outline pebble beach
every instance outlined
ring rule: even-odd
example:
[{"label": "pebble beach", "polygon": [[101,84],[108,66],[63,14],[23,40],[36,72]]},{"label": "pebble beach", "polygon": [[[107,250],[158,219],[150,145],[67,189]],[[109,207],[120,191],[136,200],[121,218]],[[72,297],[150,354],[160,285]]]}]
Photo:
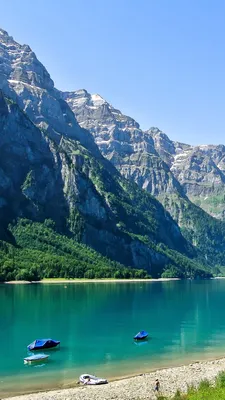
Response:
[{"label": "pebble beach", "polygon": [[197,362],[184,366],[170,368],[158,370],[154,372],[142,374],[134,377],[113,381],[101,386],[86,386],[80,385],[77,387],[66,389],[54,390],[12,397],[7,399],[20,400],[87,400],[113,400],[117,399],[124,400],[133,400],[156,399],[157,397],[154,392],[154,384],[156,379],[159,379],[160,383],[160,393],[168,396],[172,395],[179,389],[183,392],[187,391],[188,386],[192,385],[197,386],[203,379],[207,379],[211,382],[214,382],[216,377],[220,372],[225,370],[225,358],[209,361]]}]

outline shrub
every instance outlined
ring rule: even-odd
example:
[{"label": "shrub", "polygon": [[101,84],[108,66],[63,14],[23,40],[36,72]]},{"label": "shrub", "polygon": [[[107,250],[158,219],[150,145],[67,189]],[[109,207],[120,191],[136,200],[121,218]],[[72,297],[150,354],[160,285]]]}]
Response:
[{"label": "shrub", "polygon": [[211,385],[208,379],[205,379],[201,381],[199,385],[199,390],[206,390],[210,388],[211,386]]},{"label": "shrub", "polygon": [[219,373],[216,379],[216,387],[225,388],[225,372],[220,372],[222,373]]}]

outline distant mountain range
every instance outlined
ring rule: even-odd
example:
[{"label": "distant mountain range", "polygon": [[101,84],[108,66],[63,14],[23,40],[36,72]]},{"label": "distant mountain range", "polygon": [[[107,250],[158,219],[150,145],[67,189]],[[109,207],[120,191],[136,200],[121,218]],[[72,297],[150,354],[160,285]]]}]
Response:
[{"label": "distant mountain range", "polygon": [[218,219],[224,219],[225,207],[225,145],[203,145],[195,146],[171,141],[166,134],[157,128],[151,128],[147,131],[142,131],[138,123],[133,119],[123,114],[98,95],[91,95],[85,90],[62,93],[62,98],[66,100],[73,111],[79,124],[91,132],[102,154],[113,163],[116,167],[126,178],[134,180],[139,186],[148,191],[153,195],[158,197],[173,193],[178,193],[185,195],[193,202]]},{"label": "distant mountain range", "polygon": [[[94,277],[93,254],[77,244],[82,243],[97,251],[96,257],[108,257],[100,260],[107,267],[102,275],[112,267],[112,262],[133,268],[145,269],[151,276],[179,276],[183,277],[204,276],[216,271],[215,265],[225,265],[225,227],[222,202],[223,190],[223,164],[222,160],[223,146],[204,146],[194,147],[173,142],[155,127],[144,133],[135,121],[114,108],[98,95],[91,95],[84,90],[63,93],[57,90],[45,67],[40,63],[29,46],[17,44],[5,31],[0,28],[0,224],[0,280],[15,278],[15,268],[18,280],[30,268],[20,252],[26,250],[33,261],[33,270],[38,277],[65,274],[72,277],[84,274]],[[207,208],[206,196],[217,204],[211,213],[222,219],[216,219],[191,202],[201,203],[202,208]],[[71,269],[66,269],[62,257],[69,253]],[[78,272],[77,264],[86,259],[83,272]],[[54,259],[55,270],[50,260],[51,254]],[[42,257],[45,252],[49,253],[48,259]],[[30,225],[35,233],[31,234]]]}]

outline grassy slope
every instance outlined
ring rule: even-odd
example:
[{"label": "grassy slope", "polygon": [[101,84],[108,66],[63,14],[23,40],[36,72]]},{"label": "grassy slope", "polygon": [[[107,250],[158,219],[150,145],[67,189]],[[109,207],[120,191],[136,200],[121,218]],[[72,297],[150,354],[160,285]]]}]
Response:
[{"label": "grassy slope", "polygon": [[225,208],[225,195],[224,191],[220,193],[211,194],[207,196],[203,197],[189,196],[189,199],[198,206],[202,208],[203,210],[219,219],[224,219],[224,216],[223,216]]},{"label": "grassy slope", "polygon": [[225,265],[225,222],[216,219],[202,210],[201,208],[192,203],[188,200],[176,195],[168,195],[160,197],[160,200],[173,217],[178,223],[181,229],[182,233],[189,243],[192,243],[199,252],[199,260],[203,258],[211,265]]},{"label": "grassy slope", "polygon": [[217,377],[216,382],[214,386],[207,380],[202,381],[199,386],[198,388],[190,387],[188,390],[187,394],[181,394],[178,390],[177,392],[174,396],[169,398],[161,395],[158,396],[158,400],[225,400],[225,373],[221,372]]}]

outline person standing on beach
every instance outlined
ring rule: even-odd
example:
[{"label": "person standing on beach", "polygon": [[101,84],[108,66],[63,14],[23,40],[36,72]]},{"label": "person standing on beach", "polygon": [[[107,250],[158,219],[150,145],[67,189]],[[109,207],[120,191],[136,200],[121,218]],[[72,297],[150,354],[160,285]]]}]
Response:
[{"label": "person standing on beach", "polygon": [[155,392],[159,393],[157,392],[159,392],[160,384],[159,380],[157,379],[156,378],[155,385],[155,389],[154,387]]}]

